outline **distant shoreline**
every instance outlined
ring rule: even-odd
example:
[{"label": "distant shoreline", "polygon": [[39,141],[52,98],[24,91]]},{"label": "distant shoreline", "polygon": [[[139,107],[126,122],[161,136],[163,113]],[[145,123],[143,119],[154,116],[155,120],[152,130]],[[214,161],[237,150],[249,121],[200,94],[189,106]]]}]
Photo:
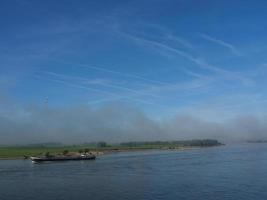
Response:
[{"label": "distant shoreline", "polygon": [[204,139],[200,140],[195,140],[173,141],[158,141],[136,142],[131,142],[115,144],[108,144],[104,142],[93,143],[81,145],[61,146],[62,145],[54,146],[50,146],[42,145],[38,144],[37,146],[30,145],[26,146],[18,146],[0,147],[0,160],[25,159],[29,158],[30,156],[51,155],[74,155],[91,152],[93,155],[99,156],[105,154],[115,153],[120,152],[139,151],[154,150],[177,150],[177,151],[194,149],[199,148],[219,146],[222,144],[216,140],[208,139]]},{"label": "distant shoreline", "polygon": [[[68,149],[67,147],[56,147],[58,148],[50,147],[43,148],[25,147],[15,147],[1,148],[0,146],[0,160],[25,160],[29,159],[30,156],[37,156],[42,154],[45,152],[50,152],[53,154],[59,154],[61,153],[63,149]],[[186,146],[166,147],[168,146],[162,147],[127,147],[105,148],[91,148],[93,149],[88,148],[88,151],[97,156],[101,156],[114,153],[131,152],[145,151],[152,150],[173,151],[183,151],[196,149],[212,147],[220,146],[223,144],[217,144],[219,145],[207,146]],[[76,153],[77,155],[77,147],[76,147],[72,149],[70,147],[69,153]],[[5,154],[2,153],[5,152]]]},{"label": "distant shoreline", "polygon": [[[140,152],[145,151],[158,150],[167,151],[167,150],[172,151],[176,150],[177,151],[189,150],[201,148],[199,147],[188,147],[186,148],[177,149],[171,149],[153,148],[143,148],[125,149],[113,149],[97,151],[92,151],[93,154],[97,156],[102,156],[115,153],[132,152]],[[20,157],[0,157],[0,160],[28,160],[28,158],[24,158],[23,156],[18,156]],[[73,153],[72,151],[71,153]]]},{"label": "distant shoreline", "polygon": [[[102,156],[111,154],[115,153],[132,152],[139,152],[155,150],[164,151],[183,151],[196,149],[205,148],[209,148],[207,147],[187,147],[185,148],[170,149],[154,148],[149,149],[147,148],[126,149],[114,150],[109,150],[99,151],[95,154],[94,152],[92,153],[97,156]],[[19,156],[21,157],[0,157],[0,161],[3,160],[27,160],[30,158],[26,158]]]}]

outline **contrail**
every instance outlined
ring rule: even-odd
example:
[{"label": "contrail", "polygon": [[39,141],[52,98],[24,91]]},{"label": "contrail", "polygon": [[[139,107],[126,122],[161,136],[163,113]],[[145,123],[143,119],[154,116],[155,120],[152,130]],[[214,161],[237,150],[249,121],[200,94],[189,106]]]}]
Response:
[{"label": "contrail", "polygon": [[241,56],[242,54],[235,46],[222,40],[215,38],[214,38],[210,36],[205,34],[201,34],[200,36],[206,40],[222,46],[227,48],[234,54],[238,56]]},{"label": "contrail", "polygon": [[[161,98],[161,96],[156,95],[148,93],[141,92],[130,88],[120,86],[112,84],[111,86],[111,84],[101,83],[97,83],[95,84],[101,85],[112,88],[126,90],[140,95],[153,96],[151,97]],[[88,82],[91,80],[86,78],[75,76],[71,76],[63,74],[56,73],[52,72],[48,72],[44,71],[43,73],[44,73],[54,76],[66,78],[77,79],[84,81],[88,81],[87,83],[90,84],[92,83]]]},{"label": "contrail", "polygon": [[55,79],[47,78],[42,77],[38,75],[34,75],[35,78],[41,79],[53,82],[55,82],[63,84],[67,86],[74,87],[78,88],[83,89],[94,91],[99,93],[112,95],[115,96],[119,96],[115,94],[110,92],[100,90],[93,88],[91,88],[83,86],[76,84],[71,83],[64,81]]},{"label": "contrail", "polygon": [[72,87],[88,90],[104,94],[107,94],[118,97],[116,98],[119,99],[126,99],[142,103],[147,104],[159,106],[165,108],[169,107],[170,108],[169,106],[165,106],[155,103],[139,99],[126,96],[119,95],[114,93],[97,89],[89,87],[79,85],[71,83],[65,81],[52,79],[48,78],[40,77],[42,76],[35,75],[34,77],[36,78],[45,80],[62,84],[67,86]]},{"label": "contrail", "polygon": [[231,72],[231,71],[220,68],[216,66],[212,65],[208,63],[204,60],[200,58],[194,57],[186,52],[180,50],[172,47],[166,44],[156,41],[144,38],[141,38],[131,34],[127,33],[121,32],[122,35],[136,41],[140,41],[144,43],[152,45],[166,50],[174,53],[194,63],[200,67],[217,73],[224,76],[224,77],[233,79],[237,79],[244,83],[249,84],[251,84],[251,80],[245,77],[243,77],[236,73]]},{"label": "contrail", "polygon": [[94,100],[88,102],[88,104],[93,105],[94,104],[98,104],[104,102],[110,101],[114,101],[119,99],[121,99],[116,97],[112,97],[110,98],[106,98]]},{"label": "contrail", "polygon": [[106,69],[106,68],[89,65],[83,64],[67,63],[69,62],[60,61],[56,60],[56,61],[61,63],[64,64],[70,65],[74,65],[82,67],[99,71],[115,74],[127,77],[141,80],[157,84],[165,85],[169,84],[169,83],[161,81],[149,79],[138,75],[131,74],[118,71]]}]

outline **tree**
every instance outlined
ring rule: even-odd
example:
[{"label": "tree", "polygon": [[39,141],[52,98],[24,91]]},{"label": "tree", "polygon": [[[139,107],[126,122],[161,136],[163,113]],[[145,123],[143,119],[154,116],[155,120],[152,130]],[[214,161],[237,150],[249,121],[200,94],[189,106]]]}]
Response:
[{"label": "tree", "polygon": [[62,152],[64,156],[65,155],[66,155],[70,152],[67,150],[65,150]]},{"label": "tree", "polygon": [[97,143],[97,147],[103,148],[101,147],[107,147],[107,146],[106,142],[99,142]]},{"label": "tree", "polygon": [[80,153],[81,155],[84,151],[81,149],[77,151]]},{"label": "tree", "polygon": [[84,150],[85,153],[88,153],[89,151],[88,147],[87,149],[86,147]]},{"label": "tree", "polygon": [[45,157],[50,157],[50,152],[46,152],[45,155]]}]

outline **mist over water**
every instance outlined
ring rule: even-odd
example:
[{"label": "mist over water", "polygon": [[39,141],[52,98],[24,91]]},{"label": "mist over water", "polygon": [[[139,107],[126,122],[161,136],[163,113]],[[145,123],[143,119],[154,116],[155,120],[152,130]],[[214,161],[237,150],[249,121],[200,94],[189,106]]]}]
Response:
[{"label": "mist over water", "polygon": [[175,117],[158,120],[148,116],[138,108],[130,106],[126,104],[108,104],[99,108],[92,109],[89,105],[83,105],[68,107],[60,107],[38,106],[24,107],[9,103],[3,99],[0,111],[0,144],[23,144],[47,142],[60,142],[70,144],[100,141],[113,142],[136,141],[174,140],[193,139],[201,139],[208,138],[217,139],[223,142],[241,142],[247,140],[252,140],[265,139],[267,130],[267,119],[263,117],[249,116],[242,116],[223,121],[204,120],[192,115],[178,114]]}]

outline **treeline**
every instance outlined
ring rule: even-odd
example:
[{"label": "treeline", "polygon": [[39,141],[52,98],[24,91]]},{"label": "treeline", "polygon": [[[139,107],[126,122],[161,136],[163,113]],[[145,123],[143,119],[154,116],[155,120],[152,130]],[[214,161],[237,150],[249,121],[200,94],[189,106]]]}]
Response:
[{"label": "treeline", "polygon": [[34,144],[18,146],[19,145],[13,146],[0,147],[0,158],[26,158],[30,156],[43,155],[43,154],[52,155],[61,154],[65,155],[69,153],[77,152],[82,153],[86,153],[92,151],[107,151],[112,150],[110,151],[137,149],[174,149],[182,147],[208,147],[217,146],[222,144],[216,140],[210,139],[205,139],[201,140],[194,140],[172,141],[157,141],[135,142],[111,143],[107,143],[103,141],[98,142],[86,143],[77,145],[66,145],[59,143],[50,143]]},{"label": "treeline", "polygon": [[193,140],[189,140],[173,141],[156,141],[138,142],[130,142],[120,143],[120,146],[127,147],[131,147],[150,146],[172,146],[191,147],[205,147],[222,145],[221,143],[216,140],[212,139],[197,139]]},{"label": "treeline", "polygon": [[248,140],[247,143],[267,143],[267,140]]},{"label": "treeline", "polygon": [[99,149],[104,148],[108,149],[113,148],[139,148],[137,147],[144,148],[151,148],[172,147],[204,147],[217,146],[222,144],[216,140],[212,139],[195,139],[194,140],[190,140],[168,141],[135,141],[131,142],[113,143],[108,143],[103,141],[86,143],[75,145],[64,145],[61,143],[49,143],[31,144],[19,146],[15,146],[17,147],[32,148],[58,148],[81,149],[87,148],[92,149]]}]

